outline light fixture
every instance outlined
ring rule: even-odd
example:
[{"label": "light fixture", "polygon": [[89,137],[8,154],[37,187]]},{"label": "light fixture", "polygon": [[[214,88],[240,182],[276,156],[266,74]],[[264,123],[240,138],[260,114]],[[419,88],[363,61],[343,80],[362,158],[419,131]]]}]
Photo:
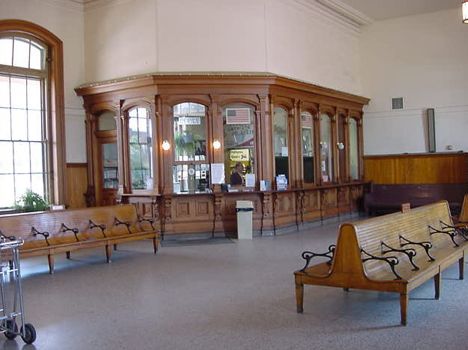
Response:
[{"label": "light fixture", "polygon": [[161,146],[164,151],[168,151],[171,147],[171,146],[168,140],[165,140],[163,141]]},{"label": "light fixture", "polygon": [[462,9],[463,23],[464,23],[468,24],[468,0],[465,0],[464,2],[463,0]]},{"label": "light fixture", "polygon": [[214,149],[217,150],[221,148],[221,144],[219,140],[215,139],[213,142],[213,144],[212,144]]},{"label": "light fixture", "polygon": [[343,143],[342,142],[338,142],[337,144],[337,148],[340,150],[343,150],[345,147]]}]

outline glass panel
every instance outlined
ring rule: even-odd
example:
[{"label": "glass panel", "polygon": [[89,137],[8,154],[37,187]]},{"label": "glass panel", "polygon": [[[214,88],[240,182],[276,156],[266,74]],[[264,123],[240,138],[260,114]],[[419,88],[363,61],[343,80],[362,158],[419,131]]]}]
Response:
[{"label": "glass panel", "polygon": [[17,199],[26,193],[26,191],[32,187],[31,182],[31,175],[29,174],[21,174],[19,175],[15,175],[15,181],[16,199]]},{"label": "glass panel", "polygon": [[32,185],[31,187],[32,191],[33,191],[37,193],[41,196],[44,197],[44,174],[33,174],[31,175]]},{"label": "glass panel", "polygon": [[320,165],[322,181],[325,182],[332,182],[332,168],[333,160],[332,162],[331,127],[331,120],[329,116],[323,113],[320,117]]},{"label": "glass panel", "polygon": [[42,143],[36,142],[32,142],[30,143],[31,151],[31,172],[36,173],[42,173],[43,171],[43,149],[42,151],[43,146]]},{"label": "glass panel", "polygon": [[289,153],[288,148],[288,125],[287,127],[288,119],[288,114],[286,110],[277,106],[274,110],[273,123],[273,139],[274,145],[275,167],[275,175],[277,176],[283,174],[288,178],[288,172],[289,168],[288,157]]},{"label": "glass panel", "polygon": [[11,78],[11,107],[16,108],[26,108],[26,79],[24,78]]},{"label": "glass panel", "polygon": [[108,143],[106,144],[102,144],[103,178],[103,187],[106,189],[118,189],[118,176],[117,147],[117,143]]},{"label": "glass panel", "polygon": [[14,47],[13,64],[14,66],[28,68],[29,66],[29,40],[20,38],[15,38],[14,43]]},{"label": "glass panel", "polygon": [[131,173],[132,189],[147,189],[149,190],[153,188],[152,145],[152,134],[151,121],[148,113],[145,108],[135,108],[129,111],[129,137],[130,159],[130,169]]},{"label": "glass panel", "polygon": [[44,49],[41,48],[43,47],[38,46],[33,43],[31,43],[30,62],[30,68],[39,70],[43,69],[43,64],[44,60],[43,59],[43,55]]},{"label": "glass panel", "polygon": [[0,75],[0,107],[10,107],[10,88],[9,84],[10,84],[9,80],[10,80],[8,76],[6,76]]},{"label": "glass panel", "polygon": [[31,109],[40,110],[42,105],[41,100],[41,84],[40,80],[32,79],[28,79],[27,83],[27,87],[28,109]]},{"label": "glass panel", "polygon": [[15,203],[14,184],[13,175],[0,175],[0,194],[1,192],[0,201],[0,208],[2,208],[13,207]]},{"label": "glass panel", "polygon": [[28,120],[29,140],[34,141],[39,141],[43,140],[42,127],[42,112],[40,111],[33,111],[29,110],[28,113]]},{"label": "glass panel", "polygon": [[108,111],[107,111],[103,113],[98,117],[98,130],[100,131],[115,130],[116,128],[116,123],[115,116],[114,112]]},{"label": "glass panel", "polygon": [[27,118],[27,114],[26,110],[18,109],[13,109],[11,110],[12,118],[12,139],[15,140],[27,140],[28,136]]},{"label": "glass panel", "polygon": [[314,183],[314,137],[313,120],[313,116],[307,112],[301,113],[302,143],[303,172],[303,178],[305,183]]},{"label": "glass panel", "polygon": [[181,165],[175,165],[173,168],[173,178],[174,192],[178,193],[181,192],[205,192],[209,187],[209,164],[185,164]]},{"label": "glass panel", "polygon": [[194,103],[183,103],[173,107],[174,126],[175,160],[178,161],[202,161],[206,160],[206,135],[205,106]]},{"label": "glass panel", "polygon": [[350,168],[350,175],[352,180],[359,180],[359,166],[358,143],[358,135],[357,122],[354,118],[350,118],[349,123],[349,146]]},{"label": "glass panel", "polygon": [[0,108],[0,140],[11,140],[11,134],[10,115],[10,110],[5,108]]},{"label": "glass panel", "polygon": [[0,154],[2,155],[0,158],[0,174],[12,174],[13,172],[13,154],[12,143],[10,142],[0,142]]},{"label": "glass panel", "polygon": [[14,155],[15,169],[15,173],[30,173],[30,154],[29,143],[27,142],[15,142],[14,145]]},{"label": "glass panel", "polygon": [[254,132],[255,128],[255,109],[251,106],[244,104],[234,104],[228,106],[223,109],[224,131],[224,148],[225,170],[225,180],[232,185],[241,185],[245,183],[244,174],[253,174],[255,170],[255,136]]},{"label": "glass panel", "polygon": [[12,38],[4,38],[0,39],[0,64],[4,65],[8,65],[11,66],[12,64],[12,52],[13,42]]}]

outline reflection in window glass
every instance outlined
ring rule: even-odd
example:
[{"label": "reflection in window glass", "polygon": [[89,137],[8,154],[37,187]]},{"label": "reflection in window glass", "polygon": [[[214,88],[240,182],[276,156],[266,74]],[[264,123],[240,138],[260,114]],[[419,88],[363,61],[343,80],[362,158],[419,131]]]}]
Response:
[{"label": "reflection in window glass", "polygon": [[130,153],[130,166],[132,190],[153,189],[153,177],[152,154],[152,127],[149,112],[146,108],[134,108],[129,111],[129,128],[128,132]]},{"label": "reflection in window glass", "polygon": [[358,144],[358,135],[357,122],[354,118],[350,118],[349,125],[349,146],[350,168],[350,174],[352,180],[359,180],[359,167]]},{"label": "reflection in window glass", "polygon": [[301,126],[302,148],[303,170],[303,178],[305,183],[314,183],[314,140],[313,117],[309,112],[303,112],[301,115]]},{"label": "reflection in window glass", "polygon": [[331,182],[333,178],[332,170],[333,166],[332,153],[332,147],[331,143],[332,139],[331,128],[331,120],[329,116],[323,113],[320,117],[320,166],[322,181],[325,182]]},{"label": "reflection in window glass", "polygon": [[102,144],[102,152],[103,180],[103,189],[118,189],[118,164],[117,143],[113,142],[114,143],[108,143]]},{"label": "reflection in window glass", "polygon": [[98,118],[98,130],[101,131],[105,131],[116,130],[117,127],[115,117],[115,113],[111,111],[104,111]]},{"label": "reflection in window glass", "polygon": [[288,114],[286,110],[277,106],[274,110],[273,123],[273,139],[274,145],[275,167],[275,176],[284,174],[289,181],[289,176],[288,172],[289,168],[288,159],[289,152],[288,151]]},{"label": "reflection in window glass", "polygon": [[[236,164],[242,163],[243,172],[242,177],[246,174],[253,174],[255,169],[255,134],[254,136],[255,111],[253,107],[245,104],[233,104],[223,108],[224,134],[225,170],[225,182],[234,185],[239,185],[240,179],[235,173]],[[245,179],[242,180],[245,184]]]},{"label": "reflection in window glass", "polygon": [[188,102],[173,106],[173,126],[174,150],[173,185],[174,192],[205,192],[209,187],[209,166],[207,163],[206,128],[206,109],[204,105]]}]

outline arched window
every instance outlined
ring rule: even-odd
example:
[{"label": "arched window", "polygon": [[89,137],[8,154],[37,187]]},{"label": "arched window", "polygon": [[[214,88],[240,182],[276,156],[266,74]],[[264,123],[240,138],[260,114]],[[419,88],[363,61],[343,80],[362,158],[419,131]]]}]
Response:
[{"label": "arched window", "polygon": [[281,175],[285,175],[289,181],[289,170],[288,147],[288,113],[285,109],[277,106],[274,110],[273,121],[273,139],[274,145],[275,167],[275,176]]},{"label": "arched window", "polygon": [[308,112],[301,112],[301,138],[302,148],[303,170],[303,178],[305,183],[312,183],[315,181],[314,170],[314,133],[313,116]]},{"label": "arched window", "polygon": [[63,82],[62,43],[57,37],[39,26],[25,21],[3,20],[0,24],[0,152],[0,202],[0,208],[12,207],[17,199],[29,189],[43,196],[52,203],[64,203],[64,194],[63,171],[64,166],[63,121]]},{"label": "arched window", "polygon": [[351,180],[359,180],[359,157],[358,138],[358,134],[357,121],[353,118],[349,118],[349,148],[350,170],[350,174]]},{"label": "arched window", "polygon": [[128,133],[129,147],[130,173],[132,190],[139,190],[152,189],[153,185],[152,142],[153,138],[151,121],[148,109],[139,107],[130,109],[129,114]]},{"label": "arched window", "polygon": [[322,182],[331,182],[333,179],[333,162],[332,155],[333,157],[332,143],[332,133],[331,120],[328,115],[323,113],[320,117],[320,165]]},{"label": "arched window", "polygon": [[[241,185],[239,177],[234,174],[237,166],[241,163],[244,174],[255,174],[255,109],[250,105],[242,103],[231,104],[223,108],[224,140],[225,178],[227,183],[234,185]],[[246,178],[242,175],[244,185],[253,185],[245,182]]]},{"label": "arched window", "polygon": [[175,147],[174,149],[173,188],[175,193],[182,192],[205,192],[209,185],[209,167],[207,155],[206,134],[206,107],[202,104],[187,102],[173,106],[173,126]]}]

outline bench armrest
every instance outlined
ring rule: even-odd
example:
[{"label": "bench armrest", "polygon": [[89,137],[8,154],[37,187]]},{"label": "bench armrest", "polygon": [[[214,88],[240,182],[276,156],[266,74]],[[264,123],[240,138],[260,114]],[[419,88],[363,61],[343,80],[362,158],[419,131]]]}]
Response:
[{"label": "bench armrest", "polygon": [[329,259],[328,264],[330,264],[333,259],[334,254],[336,247],[335,245],[330,245],[327,252],[325,253],[314,253],[309,251],[305,251],[301,254],[302,258],[306,260],[306,264],[305,265],[300,271],[304,272],[305,270],[308,266],[312,258],[317,257],[325,257]]}]

